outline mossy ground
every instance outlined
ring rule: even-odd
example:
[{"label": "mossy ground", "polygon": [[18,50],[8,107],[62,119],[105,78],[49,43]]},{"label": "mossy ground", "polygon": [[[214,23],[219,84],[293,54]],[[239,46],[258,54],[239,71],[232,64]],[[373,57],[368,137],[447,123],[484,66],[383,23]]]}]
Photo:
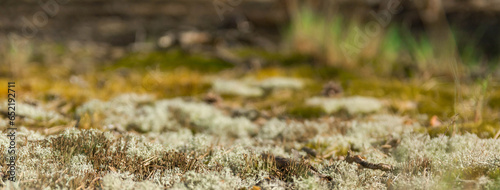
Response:
[{"label": "mossy ground", "polygon": [[[13,184],[3,180],[3,187],[42,188],[92,188],[159,189],[164,188],[187,189],[240,189],[281,187],[294,189],[411,188],[435,189],[448,188],[498,188],[500,184],[499,172],[500,142],[492,138],[500,131],[500,93],[497,79],[488,79],[478,82],[462,81],[460,88],[451,80],[436,77],[427,79],[413,78],[383,77],[347,68],[312,64],[308,56],[244,49],[233,52],[242,56],[258,56],[270,63],[258,69],[248,70],[208,56],[186,54],[179,50],[134,53],[113,61],[106,61],[76,71],[77,65],[69,64],[62,69],[50,66],[49,60],[59,61],[69,59],[79,51],[73,53],[54,51],[54,55],[37,56],[20,62],[13,62],[13,53],[1,69],[4,74],[0,79],[4,84],[12,78],[16,81],[17,102],[20,109],[16,123],[19,128],[19,182]],[[344,91],[341,97],[359,96],[377,98],[383,105],[381,109],[367,113],[351,113],[346,107],[330,114],[320,107],[306,104],[309,98],[321,96],[324,85],[330,81],[341,83]],[[223,101],[213,104],[202,103],[206,93],[213,92],[212,79],[220,78],[241,81],[246,85],[259,88],[259,82],[272,77],[299,78],[304,84],[302,88],[265,88],[262,96],[248,97],[231,94],[221,94]],[[343,161],[349,150],[367,157],[368,162],[391,164],[399,169],[392,171],[371,171]],[[295,160],[288,165],[280,165],[276,159],[263,159],[260,154],[269,154]],[[332,177],[331,181],[320,178],[308,168],[309,164],[317,168],[320,174]],[[5,154],[7,142],[4,130],[0,147]],[[432,115],[439,118],[441,125],[430,124]],[[2,116],[0,124],[3,129],[7,127],[7,118]],[[304,146],[314,151],[315,157],[302,150]],[[58,173],[47,176],[40,171]],[[2,162],[2,172],[6,172],[6,164]],[[470,140],[483,146],[467,144]],[[6,88],[1,88],[0,93],[7,94]],[[54,50],[61,49],[59,45],[53,45]]]}]

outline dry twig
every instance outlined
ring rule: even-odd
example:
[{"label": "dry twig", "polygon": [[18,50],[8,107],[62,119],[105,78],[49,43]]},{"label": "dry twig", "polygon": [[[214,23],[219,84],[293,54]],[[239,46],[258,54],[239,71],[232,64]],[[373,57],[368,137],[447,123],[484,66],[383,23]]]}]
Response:
[{"label": "dry twig", "polygon": [[395,168],[393,166],[386,164],[380,163],[376,164],[368,162],[363,158],[359,155],[351,155],[351,152],[349,151],[347,156],[345,159],[346,162],[351,163],[355,162],[356,163],[360,165],[361,167],[371,169],[376,169],[384,171],[391,171]]},{"label": "dry twig", "polygon": [[286,158],[279,156],[275,156],[271,154],[267,154],[265,153],[261,155],[261,159],[273,161],[277,169],[283,172],[291,172],[291,173],[304,171],[305,170],[309,170],[316,175],[322,179],[329,180],[327,181],[332,181],[333,179],[332,177],[322,174],[315,168],[310,164],[306,162],[302,161],[298,161]]}]

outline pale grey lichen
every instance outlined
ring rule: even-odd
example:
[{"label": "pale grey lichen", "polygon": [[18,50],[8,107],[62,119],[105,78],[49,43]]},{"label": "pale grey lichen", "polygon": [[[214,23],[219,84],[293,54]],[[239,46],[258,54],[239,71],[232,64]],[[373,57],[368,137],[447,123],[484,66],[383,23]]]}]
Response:
[{"label": "pale grey lichen", "polygon": [[124,144],[125,142],[127,145],[127,155],[134,158],[140,158],[145,159],[153,157],[158,155],[162,152],[165,152],[165,147],[159,144],[155,143],[147,142],[144,136],[132,135],[128,135],[127,138],[123,139],[120,143]]},{"label": "pale grey lichen", "polygon": [[419,127],[418,124],[406,125],[404,122],[404,118],[401,117],[383,114],[368,116],[365,120],[361,121],[356,120],[340,124],[343,125],[347,125],[345,134],[320,135],[321,134],[311,139],[309,142],[319,143],[331,147],[335,147],[344,149],[353,148],[362,151],[372,148],[373,143],[389,139],[397,139]]},{"label": "pale grey lichen", "polygon": [[77,114],[91,113],[98,112],[104,114],[104,125],[114,125],[134,127],[143,132],[158,132],[172,130],[177,130],[182,127],[188,126],[180,126],[179,121],[189,121],[197,132],[213,134],[218,134],[222,136],[239,137],[244,137],[257,132],[257,126],[246,118],[242,117],[233,118],[224,114],[221,110],[205,103],[189,102],[178,98],[156,101],[152,101],[151,96],[127,95],[122,95],[108,102],[101,102],[97,100],[91,101],[77,109]]},{"label": "pale grey lichen", "polygon": [[267,179],[265,180],[261,180],[259,186],[266,190],[285,190],[290,188],[287,188],[287,183],[284,182],[278,179]]},{"label": "pale grey lichen", "polygon": [[158,132],[162,131],[169,130],[177,129],[178,127],[177,123],[172,118],[172,116],[169,110],[169,107],[173,101],[169,100],[160,100],[162,101],[157,101],[150,105],[141,106],[135,111],[136,113],[135,121],[131,121],[132,124],[139,126],[141,131],[145,131]]},{"label": "pale grey lichen", "polygon": [[315,97],[311,98],[306,101],[306,104],[313,106],[317,106],[321,107],[328,113],[333,113],[338,111],[341,109],[345,109],[351,114],[368,113],[377,112],[381,110],[383,106],[382,102],[374,98],[368,97],[356,96],[351,97],[337,98]]},{"label": "pale grey lichen", "polygon": [[[22,144],[26,143],[26,139],[28,141],[36,141],[46,139],[46,136],[41,134],[39,131],[37,131],[31,130],[23,126],[19,126],[17,130],[17,136],[19,137],[15,140],[19,143],[23,143]],[[23,138],[18,138],[20,137],[22,137]]]},{"label": "pale grey lichen", "polygon": [[409,159],[422,158],[427,158],[432,160],[432,167],[444,170],[448,170],[455,169],[460,170],[465,168],[482,167],[490,168],[500,166],[498,162],[500,158],[500,143],[495,139],[480,139],[474,134],[466,134],[464,135],[458,135],[453,137],[443,136],[431,139],[428,135],[406,136],[396,150],[394,155],[396,160],[403,161],[408,161]]},{"label": "pale grey lichen", "polygon": [[286,129],[286,123],[279,120],[280,119],[273,118],[273,119],[265,123],[264,125],[259,132],[259,134],[258,136],[264,139],[273,139],[277,137]]},{"label": "pale grey lichen", "polygon": [[429,172],[430,173],[418,175],[404,174],[402,174],[398,175],[395,181],[393,181],[391,185],[396,188],[399,189],[417,189],[421,190],[436,189],[443,189],[446,187],[440,187],[438,181],[439,180],[436,180],[434,175],[433,174]]},{"label": "pale grey lichen", "polygon": [[5,119],[2,117],[0,117],[0,129],[4,130],[4,129],[8,128],[9,124],[9,121],[11,121],[6,118]]},{"label": "pale grey lichen", "polygon": [[179,183],[180,183],[184,174],[179,168],[173,168],[175,169],[160,170],[156,170],[153,175],[152,173],[151,180],[149,180],[163,187],[172,187],[174,184]]},{"label": "pale grey lichen", "polygon": [[282,121],[274,118],[263,125],[260,131],[258,136],[264,139],[280,139],[290,141],[296,140],[299,141],[306,141],[312,138],[326,130],[328,128],[327,124],[310,121],[298,122],[300,121],[292,121],[288,122]]},{"label": "pale grey lichen", "polygon": [[1,133],[0,138],[0,147],[5,148],[7,148],[9,146],[10,140],[8,136],[6,135],[9,135],[9,131],[4,131],[6,132],[1,132],[0,135]]},{"label": "pale grey lichen", "polygon": [[194,128],[198,131],[205,132],[210,134],[214,134],[222,136],[241,137],[245,137],[257,133],[257,126],[245,117],[239,117],[233,118],[224,114],[223,112],[212,106],[204,103],[188,102],[177,100],[172,102],[171,106],[181,112],[181,115],[185,117],[192,123]]},{"label": "pale grey lichen", "polygon": [[194,137],[192,131],[186,128],[182,128],[176,131],[172,131],[161,133],[151,133],[145,134],[146,138],[153,139],[155,143],[156,142],[168,148],[176,149],[186,144],[190,139]]},{"label": "pale grey lichen", "polygon": [[204,134],[199,134],[201,135],[196,135],[189,139],[188,139],[187,143],[186,143],[178,148],[180,151],[185,152],[201,152],[205,151],[214,144],[215,144],[215,137]]},{"label": "pale grey lichen", "polygon": [[308,176],[310,177],[302,178],[295,178],[294,181],[294,189],[304,190],[313,189],[331,189],[328,184],[325,180],[322,180],[318,177],[312,176]]},{"label": "pale grey lichen", "polygon": [[280,77],[271,77],[259,82],[259,86],[265,89],[299,89],[303,88],[304,84],[305,83],[301,80],[296,78]]},{"label": "pale grey lichen", "polygon": [[276,156],[282,156],[280,157],[290,158],[294,156],[289,152],[287,152],[283,146],[277,145],[267,144],[269,145],[264,145],[253,147],[256,153],[268,153],[272,154]]},{"label": "pale grey lichen", "polygon": [[[60,167],[59,163],[54,159],[59,156],[55,151],[50,148],[46,148],[39,145],[30,145],[16,150],[16,155],[18,159],[16,162],[18,175],[20,181],[27,180],[36,180],[40,178],[45,175],[53,176],[60,172],[56,168]],[[46,186],[50,186],[47,183]]]},{"label": "pale grey lichen", "polygon": [[16,106],[18,110],[16,114],[24,116],[30,119],[32,119],[36,121],[45,121],[64,120],[64,116],[56,112],[49,110],[43,109],[43,108],[39,106],[35,106],[28,104],[23,103],[19,101],[16,105]]},{"label": "pale grey lichen", "polygon": [[[186,145],[179,144],[169,148],[182,152],[204,154],[210,149],[209,153],[198,161],[207,165],[204,169],[196,171],[192,170],[185,173],[178,168],[152,171],[151,175],[144,181],[139,180],[131,173],[112,172],[105,175],[100,183],[104,189],[156,189],[166,187],[174,189],[228,189],[249,188],[258,183],[261,187],[269,189],[291,188],[298,189],[350,189],[367,188],[386,189],[388,184],[397,189],[438,189],[463,187],[454,179],[473,183],[475,187],[495,189],[499,186],[499,178],[492,179],[487,175],[480,175],[472,179],[465,179],[462,172],[476,168],[492,171],[500,167],[500,143],[494,139],[481,139],[472,134],[458,135],[451,137],[443,136],[431,138],[427,135],[413,134],[405,130],[413,128],[405,124],[402,118],[385,115],[375,115],[353,124],[345,135],[326,135],[318,134],[312,141],[324,140],[334,146],[352,146],[358,141],[362,142],[359,150],[368,162],[391,164],[398,169],[392,173],[377,170],[361,169],[355,164],[350,164],[344,161],[333,161],[325,160],[315,165],[322,174],[333,177],[333,182],[326,182],[312,175],[301,178],[295,178],[293,183],[264,178],[269,175],[265,170],[248,171],[248,160],[266,152],[288,158],[295,157],[283,147],[274,145],[264,146],[257,138],[253,139],[258,146],[250,146],[237,144],[230,146],[214,146],[214,135],[202,134],[193,135],[185,131],[182,140]],[[18,167],[22,181],[38,180],[42,175],[61,177],[57,187],[63,188],[78,176],[94,172],[94,167],[85,155],[78,154],[71,157],[65,171],[57,161],[62,153],[36,143],[29,142],[26,146],[19,147],[18,158]],[[134,135],[128,134],[124,141],[114,145],[119,147],[124,143],[129,144],[128,156],[134,158],[152,158],[168,150],[159,141],[149,142],[153,138],[160,138],[162,135],[149,137],[142,135]],[[386,155],[376,150],[369,144],[388,136],[401,139],[401,143]],[[76,138],[83,134],[80,130],[71,129],[60,135],[47,137],[48,139],[57,137]],[[430,160],[429,170],[422,170],[419,165],[411,165],[409,161],[424,158]],[[280,120],[270,121],[270,126],[284,125],[285,130],[289,124]],[[5,147],[9,141],[3,132],[0,136],[0,146]],[[96,129],[85,133],[91,135],[99,133]],[[354,130],[364,130],[358,136]],[[173,135],[177,132],[168,132],[166,137]],[[210,170],[222,166],[219,171]],[[54,183],[58,179],[54,177],[50,182]],[[277,136],[270,134],[270,139]],[[31,134],[23,132],[19,135]],[[47,183],[46,188],[52,187]],[[110,136],[105,138],[116,139]],[[300,143],[294,146],[300,147]]]},{"label": "pale grey lichen", "polygon": [[114,125],[120,128],[135,127],[134,129],[142,131],[154,131],[156,132],[167,129],[175,128],[175,123],[170,120],[168,109],[169,101],[160,101],[154,102],[154,96],[146,94],[141,95],[135,94],[126,94],[114,98],[106,102],[99,100],[92,100],[77,108],[76,113],[81,116],[87,114],[91,116],[95,113],[104,115],[104,120],[102,125]]},{"label": "pale grey lichen", "polygon": [[224,170],[220,172],[209,171],[207,172],[199,172],[189,171],[184,175],[185,179],[182,183],[176,183],[173,187],[173,189],[239,189],[247,186],[242,179],[234,175],[228,168]]},{"label": "pale grey lichen", "polygon": [[22,184],[18,181],[13,182],[13,181],[8,180],[5,182],[3,182],[5,186],[4,185],[4,189],[14,190],[18,190],[22,189],[20,184]]},{"label": "pale grey lichen", "polygon": [[[500,144],[498,139],[483,139],[471,134],[432,137],[422,134],[414,134],[418,124],[406,124],[404,117],[382,114],[363,115],[347,121],[329,123],[322,120],[300,121],[271,118],[260,127],[243,117],[231,117],[217,107],[204,103],[179,99],[154,100],[150,95],[126,95],[107,101],[92,100],[80,107],[77,112],[92,115],[98,112],[104,116],[104,122],[110,125],[136,126],[139,131],[150,133],[142,134],[122,131],[118,133],[107,132],[103,134],[98,130],[83,131],[76,129],[69,129],[58,135],[46,136],[22,126],[17,133],[19,146],[17,152],[20,181],[27,187],[34,187],[38,180],[44,179],[44,184],[37,186],[43,188],[64,188],[72,183],[82,179],[86,174],[100,172],[98,183],[105,189],[161,189],[165,187],[175,189],[231,189],[248,188],[257,185],[265,189],[384,189],[388,188],[403,189],[463,189],[466,183],[477,189],[498,189],[500,182],[497,171],[500,166]],[[159,161],[166,152],[185,155],[187,159],[196,159],[195,165],[200,167],[186,169],[181,165],[173,167],[163,166],[158,162],[149,172],[147,176],[124,172],[122,167],[113,167],[112,171],[97,171],[110,165],[94,166],[93,158],[86,153],[78,152],[73,153],[64,148],[51,148],[50,140],[63,139],[70,143],[72,139],[81,139],[83,135],[95,141],[82,142],[78,146],[85,148],[90,147],[100,151],[105,147],[109,148],[109,153],[114,154],[127,150],[124,155],[129,161],[142,160]],[[267,153],[288,158],[302,159],[306,154],[299,149],[311,145],[320,155],[309,160],[320,173],[332,177],[334,182],[327,182],[310,172],[304,177],[296,177],[292,182],[280,180],[272,177],[272,173],[259,166],[261,153]],[[344,162],[341,158],[348,149],[362,156],[367,162],[390,164],[396,168],[392,171],[385,171],[364,169],[355,164]],[[0,135],[0,147],[5,149],[2,155],[6,156],[6,148],[10,140],[3,131]],[[399,142],[387,149],[382,149],[381,145],[392,140]],[[364,110],[344,108],[350,112],[357,113],[368,113]],[[351,105],[348,101],[339,103],[340,99],[335,101],[343,106]],[[113,159],[113,155],[107,155],[106,159]]]},{"label": "pale grey lichen", "polygon": [[222,94],[235,95],[240,96],[251,97],[255,97],[262,96],[264,93],[262,89],[258,87],[256,87],[244,82],[235,80],[227,80],[217,79],[212,82],[212,89],[216,92]]},{"label": "pale grey lichen", "polygon": [[384,172],[377,170],[362,169],[360,170],[357,165],[348,163],[343,161],[333,163],[331,166],[323,169],[323,173],[324,173],[333,178],[335,185],[335,189],[356,189],[360,188],[362,189],[366,188],[381,189],[386,189],[386,185],[384,182]]},{"label": "pale grey lichen", "polygon": [[111,172],[107,174],[102,178],[102,188],[106,190],[122,189],[125,190],[149,190],[162,189],[161,187],[154,183],[150,181],[143,181],[139,182],[132,180],[134,179],[134,175],[127,172],[125,173],[121,173]]},{"label": "pale grey lichen", "polygon": [[[15,106],[16,106],[15,115],[16,113],[16,123],[18,126],[21,122],[25,125],[42,125],[46,126],[63,125],[68,123],[70,120],[59,113],[51,110],[45,107],[45,105],[37,105],[37,106],[25,103],[18,101]],[[0,104],[0,110],[7,110],[8,106],[6,102],[5,104]],[[7,120],[7,123],[3,124],[0,121],[0,126],[7,127],[3,125],[9,124]]]},{"label": "pale grey lichen", "polygon": [[248,148],[240,146],[234,146],[226,150],[225,148],[214,150],[213,156],[210,158],[210,162],[208,164],[209,167],[214,167],[215,165],[219,165],[219,164],[231,169],[232,173],[238,173],[246,167],[249,163],[246,162],[247,158],[249,158],[256,155],[254,154],[256,153],[250,152]]},{"label": "pale grey lichen", "polygon": [[354,121],[350,124],[352,125],[344,136],[350,139],[351,144],[357,148],[365,149],[371,147],[371,143],[382,140],[390,138],[399,138],[403,135],[412,131],[419,125],[408,125],[404,124],[404,119],[400,117],[388,115],[373,115],[367,119],[367,121],[360,122]]},{"label": "pale grey lichen", "polygon": [[69,169],[71,175],[76,176],[82,176],[89,173],[94,173],[95,171],[92,164],[89,163],[87,159],[87,156],[83,155],[79,154],[81,155],[76,155],[71,158]]},{"label": "pale grey lichen", "polygon": [[415,175],[401,174],[400,180],[395,181],[395,186],[403,188],[412,186],[417,184],[412,182],[417,180],[424,181],[432,189],[455,188],[460,187],[459,181],[467,181],[477,186],[477,188],[485,188],[489,186],[495,186],[495,180],[483,175],[473,179],[463,179],[465,172],[473,173],[477,171],[485,170],[491,172],[500,167],[499,161],[500,155],[500,143],[494,139],[481,139],[473,134],[467,134],[463,135],[457,135],[453,137],[442,136],[435,138],[431,138],[427,135],[405,135],[401,143],[394,152],[394,159],[400,163],[399,167],[403,170],[412,171],[419,171],[414,164],[408,164],[415,160],[428,160],[429,170],[424,173],[418,173],[421,175]]},{"label": "pale grey lichen", "polygon": [[500,178],[496,178],[498,179],[489,180],[485,185],[485,189],[500,189]]}]

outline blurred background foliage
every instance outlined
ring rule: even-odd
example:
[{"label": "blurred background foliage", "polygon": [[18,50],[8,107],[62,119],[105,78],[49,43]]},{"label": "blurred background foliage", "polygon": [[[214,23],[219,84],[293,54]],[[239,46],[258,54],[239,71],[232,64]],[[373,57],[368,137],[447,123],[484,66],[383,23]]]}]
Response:
[{"label": "blurred background foliage", "polygon": [[[247,78],[262,79],[282,76],[308,79],[307,87],[290,95],[274,94],[258,98],[224,97],[227,101],[266,110],[285,107],[280,114],[300,118],[313,118],[326,115],[316,108],[304,105],[305,98],[320,94],[324,83],[337,80],[345,89],[345,95],[360,95],[388,99],[394,112],[404,114],[423,114],[439,116],[444,121],[454,122],[457,114],[465,132],[487,131],[487,136],[493,136],[499,128],[500,105],[499,70],[499,17],[494,5],[487,2],[479,3],[475,0],[442,2],[438,0],[414,1],[347,1],[333,0],[323,1],[309,0],[245,1],[239,4],[224,3],[222,18],[217,14],[221,9],[210,0],[168,1],[95,1],[75,0],[58,6],[57,14],[48,17],[47,23],[39,27],[34,37],[22,36],[27,23],[20,18],[31,18],[35,13],[45,11],[40,4],[28,1],[3,1],[0,7],[0,82],[15,79],[27,99],[49,101],[54,97],[61,97],[71,105],[69,111],[73,114],[76,107],[92,98],[107,99],[126,92],[149,93],[162,97],[190,96],[200,98],[210,90],[212,79],[219,77],[243,79]],[[386,26],[377,17],[390,10],[391,3],[399,3],[397,13],[389,13]],[[405,108],[408,100],[416,104],[415,110]],[[443,133],[439,128],[429,132]]]}]

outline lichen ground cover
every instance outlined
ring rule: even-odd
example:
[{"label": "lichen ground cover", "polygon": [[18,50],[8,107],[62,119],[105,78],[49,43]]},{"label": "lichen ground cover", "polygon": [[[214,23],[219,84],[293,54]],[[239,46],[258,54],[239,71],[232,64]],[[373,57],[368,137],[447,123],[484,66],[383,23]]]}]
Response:
[{"label": "lichen ground cover", "polygon": [[[415,81],[358,78],[354,73],[339,74],[337,70],[320,78],[315,74],[329,72],[316,67],[304,65],[286,67],[272,66],[250,71],[238,68],[211,66],[209,72],[189,67],[153,67],[118,63],[110,67],[97,67],[81,73],[35,66],[17,74],[17,141],[16,162],[17,182],[8,181],[8,162],[1,163],[2,178],[1,185],[8,189],[222,189],[500,189],[500,148],[497,100],[500,92],[494,90],[497,84],[493,82],[482,107],[480,120],[475,120],[478,97],[482,97],[474,84],[466,84],[461,89],[462,99],[454,101],[454,85],[437,80]],[[2,112],[1,122],[0,150],[6,157],[10,140],[7,135],[8,119]],[[343,89],[341,93],[332,96],[323,94],[329,81],[337,81]],[[6,110],[7,100],[1,99],[0,110]],[[363,162],[348,162],[353,154]],[[158,59],[156,52],[147,59]],[[51,75],[39,75],[40,69]],[[376,166],[387,166],[385,171]],[[8,79],[0,78],[3,85]],[[219,64],[205,60],[206,64]]]}]

